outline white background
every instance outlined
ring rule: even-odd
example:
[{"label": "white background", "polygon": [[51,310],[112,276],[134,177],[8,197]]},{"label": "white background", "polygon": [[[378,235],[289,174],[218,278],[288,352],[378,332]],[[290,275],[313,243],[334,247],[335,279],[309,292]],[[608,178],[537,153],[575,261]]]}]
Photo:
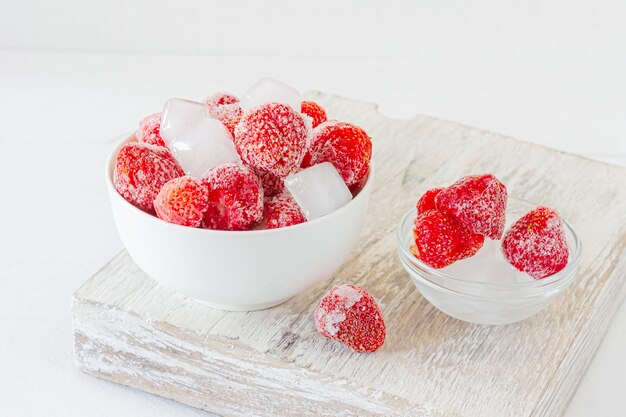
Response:
[{"label": "white background", "polygon": [[[197,410],[81,374],[73,366],[70,307],[71,292],[122,248],[111,219],[104,188],[103,163],[115,136],[133,129],[140,118],[160,109],[165,99],[174,96],[199,99],[219,89],[239,93],[261,76],[270,75],[305,91],[315,89],[379,103],[381,112],[401,119],[421,112],[626,166],[626,3],[614,1],[473,1],[388,2],[340,1],[126,1],[0,1],[0,311],[0,416],[172,416],[207,415]],[[626,407],[626,309],[622,306],[569,408],[566,417],[622,416]]]}]

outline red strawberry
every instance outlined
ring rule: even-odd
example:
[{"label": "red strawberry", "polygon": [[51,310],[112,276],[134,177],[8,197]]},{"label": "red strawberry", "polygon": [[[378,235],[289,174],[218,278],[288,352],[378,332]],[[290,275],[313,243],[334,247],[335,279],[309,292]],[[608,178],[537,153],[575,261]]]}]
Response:
[{"label": "red strawberry", "polygon": [[443,268],[457,261],[473,255],[482,247],[484,240],[482,235],[473,233],[463,227],[452,218],[436,210],[429,210],[418,215],[414,223],[413,232],[415,244],[410,248],[416,257],[433,268]]},{"label": "red strawberry", "polygon": [[239,104],[239,100],[236,96],[226,93],[216,93],[204,99],[204,102],[207,106],[209,115],[213,118],[220,120],[227,128],[234,138],[234,130],[236,125],[238,124],[242,117],[243,112]]},{"label": "red strawberry", "polygon": [[222,92],[217,92],[206,98],[204,102],[208,107],[210,111],[220,106],[234,104],[239,103],[239,98],[231,94]]},{"label": "red strawberry", "polygon": [[463,236],[462,241],[463,241],[458,260],[468,258],[476,254],[482,247],[484,243],[485,236],[480,234],[474,233],[460,226],[463,230],[462,235]]},{"label": "red strawberry", "polygon": [[435,198],[438,193],[444,189],[444,187],[440,187],[438,188],[433,188],[426,191],[421,197],[418,201],[416,205],[417,213],[420,214],[426,211],[431,210],[436,210]]},{"label": "red strawberry", "polygon": [[236,125],[234,141],[238,152],[245,163],[258,170],[272,173],[280,177],[284,177],[294,172],[299,168],[306,151],[307,139],[307,127],[301,115],[293,110],[287,105],[276,103],[269,103],[255,108],[244,114],[240,122]]},{"label": "red strawberry", "polygon": [[354,198],[355,197],[356,197],[366,185],[368,180],[369,179],[367,175],[366,176],[356,183],[348,187]]},{"label": "red strawberry", "polygon": [[140,121],[139,127],[136,133],[137,141],[154,145],[161,146],[165,147],[166,145],[160,134],[160,129],[162,112],[159,112],[146,117]]},{"label": "red strawberry", "polygon": [[557,273],[567,265],[569,253],[562,221],[557,211],[546,207],[537,207],[518,220],[507,230],[502,243],[503,254],[510,264],[520,271],[527,273],[535,279],[541,279]]},{"label": "red strawberry", "polygon": [[284,193],[268,199],[265,201],[263,222],[266,229],[280,228],[307,222],[300,208],[291,195],[287,193]]},{"label": "red strawberry", "polygon": [[234,138],[234,131],[236,126],[241,120],[243,112],[240,106],[236,103],[234,104],[228,104],[217,107],[209,111],[210,116],[217,119],[223,123]]},{"label": "red strawberry", "polygon": [[492,174],[468,176],[464,177],[438,193],[435,198],[436,207],[440,211],[454,218],[463,226],[475,233],[481,234],[493,239],[501,239],[505,224],[505,213],[507,201],[507,188]]},{"label": "red strawberry", "polygon": [[324,337],[337,341],[358,352],[374,352],[383,345],[386,335],[386,327],[380,309],[372,296],[363,289],[354,285],[342,284],[334,288],[322,298],[315,312],[315,323],[318,330]]},{"label": "red strawberry", "polygon": [[263,188],[264,193],[264,197],[272,197],[277,195],[281,193],[284,189],[284,185],[283,178],[269,172],[264,172],[259,170],[253,169],[254,173],[260,178]]},{"label": "red strawberry", "polygon": [[184,176],[169,181],[162,187],[154,202],[154,206],[157,216],[166,221],[184,226],[199,227],[202,221],[205,212],[208,206],[208,189],[199,181],[188,176]]},{"label": "red strawberry", "polygon": [[113,181],[115,187],[119,194],[132,204],[149,213],[154,213],[153,203],[162,186],[170,180],[184,175],[184,172],[167,148],[138,142],[130,142],[122,147],[117,155]]},{"label": "red strawberry", "polygon": [[307,151],[304,156],[301,164],[301,168],[307,168],[311,166],[311,155],[309,151]]},{"label": "red strawberry", "polygon": [[327,121],[327,116],[324,108],[318,104],[314,102],[308,101],[302,101],[301,106],[301,113],[305,114],[312,118],[312,127],[314,128],[323,123]]},{"label": "red strawberry", "polygon": [[246,167],[234,164],[224,164],[210,170],[203,180],[209,191],[209,204],[204,216],[204,228],[220,230],[250,230],[261,220],[263,213],[263,190],[259,178]]},{"label": "red strawberry", "polygon": [[315,128],[309,151],[310,159],[304,157],[308,164],[313,165],[328,161],[333,164],[349,187],[357,183],[368,174],[372,152],[372,143],[370,138],[364,130],[357,126],[344,122],[331,121],[322,124]]}]

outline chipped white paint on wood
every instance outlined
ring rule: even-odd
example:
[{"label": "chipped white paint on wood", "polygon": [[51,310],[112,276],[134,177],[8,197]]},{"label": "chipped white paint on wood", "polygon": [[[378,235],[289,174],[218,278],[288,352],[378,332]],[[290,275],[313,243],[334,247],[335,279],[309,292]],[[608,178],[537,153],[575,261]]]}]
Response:
[{"label": "chipped white paint on wood", "polygon": [[[374,105],[314,93],[309,97],[323,104],[334,117],[362,125],[373,138],[377,176],[366,224],[357,248],[332,281],[326,282],[270,310],[245,313],[229,313],[213,310],[159,286],[137,268],[123,251],[75,293],[73,303],[76,362],[83,371],[223,415],[391,415],[489,417],[560,415],[574,391],[625,292],[626,270],[626,170],[423,115],[410,120],[389,120],[378,113]],[[575,284],[541,315],[517,324],[491,327],[464,323],[438,312],[419,295],[397,260],[393,233],[401,216],[428,187],[450,183],[464,174],[492,172],[507,185],[511,196],[527,202],[555,206],[580,234],[584,245],[579,275]],[[319,336],[311,319],[318,300],[331,286],[347,281],[367,288],[379,302],[389,328],[385,346],[375,354],[357,354]]]}]

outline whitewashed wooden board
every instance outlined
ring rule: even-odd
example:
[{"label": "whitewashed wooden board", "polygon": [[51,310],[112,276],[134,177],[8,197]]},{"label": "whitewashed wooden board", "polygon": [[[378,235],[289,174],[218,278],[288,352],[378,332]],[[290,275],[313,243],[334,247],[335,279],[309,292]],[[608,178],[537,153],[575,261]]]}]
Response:
[{"label": "whitewashed wooden board", "polygon": [[[217,312],[162,287],[140,271],[123,251],[74,293],[73,309],[76,361],[82,371],[226,416],[275,415],[311,416],[360,415],[455,417],[559,416],[567,405],[626,291],[626,170],[423,115],[409,120],[391,120],[378,113],[375,105],[312,92],[308,96],[324,105],[331,116],[363,126],[374,139],[376,182],[364,230],[357,249],[334,278],[272,309],[250,313]],[[393,233],[401,216],[428,187],[450,183],[465,174],[492,172],[506,184],[512,197],[531,203],[555,206],[576,229],[584,242],[580,272],[576,283],[539,316],[517,324],[491,327],[464,323],[440,313],[420,296],[397,260]],[[318,335],[311,316],[320,297],[332,286],[345,281],[366,287],[380,303],[389,330],[384,347],[375,354],[356,354]]]}]

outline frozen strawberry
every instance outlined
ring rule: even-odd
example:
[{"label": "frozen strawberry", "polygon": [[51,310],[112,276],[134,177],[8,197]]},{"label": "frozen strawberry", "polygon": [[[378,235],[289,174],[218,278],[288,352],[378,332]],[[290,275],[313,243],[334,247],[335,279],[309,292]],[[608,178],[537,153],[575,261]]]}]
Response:
[{"label": "frozen strawberry", "polygon": [[562,220],[556,210],[545,207],[537,207],[515,222],[507,231],[502,242],[502,250],[505,257],[511,265],[520,271],[525,272],[535,279],[541,279],[557,273],[567,265],[569,253]]},{"label": "frozen strawberry", "polygon": [[478,233],[495,240],[501,238],[504,230],[505,222],[505,213],[507,202],[507,188],[492,174],[467,176],[462,178],[438,193],[435,198],[436,207],[440,211],[454,218],[462,225],[474,233]]},{"label": "frozen strawberry", "polygon": [[137,141],[154,145],[163,146],[165,147],[166,145],[160,134],[161,118],[162,114],[163,113],[159,112],[146,117],[140,121],[139,127],[136,133]]},{"label": "frozen strawberry", "polygon": [[312,127],[314,128],[323,123],[327,121],[327,116],[324,108],[318,104],[314,102],[310,101],[302,101],[301,106],[301,113],[308,115],[312,120]]},{"label": "frozen strawberry", "polygon": [[438,188],[433,188],[428,190],[421,196],[416,205],[417,213],[420,214],[426,211],[431,210],[436,210],[435,197],[438,193],[444,189],[442,186]]},{"label": "frozen strawberry", "polygon": [[154,206],[156,214],[159,218],[168,222],[185,226],[198,227],[201,225],[204,214],[208,207],[208,190],[206,186],[199,181],[189,176],[183,176],[169,181],[161,188],[154,202]]},{"label": "frozen strawberry", "polygon": [[167,148],[144,143],[130,142],[122,147],[117,155],[113,181],[115,187],[119,194],[132,204],[149,213],[154,213],[153,201],[164,184],[172,179],[183,176],[184,172]]},{"label": "frozen strawberry", "polygon": [[460,251],[458,260],[460,260],[471,257],[477,253],[482,247],[484,243],[485,236],[472,232],[467,229],[460,226],[462,230],[462,243]]},{"label": "frozen strawberry", "polygon": [[204,101],[208,108],[208,112],[210,116],[221,121],[227,128],[234,138],[234,129],[241,119],[243,112],[239,104],[239,100],[236,96],[226,93],[216,93],[208,97]]},{"label": "frozen strawberry", "polygon": [[322,124],[314,129],[313,138],[310,147],[310,164],[313,165],[324,162],[332,163],[345,181],[346,185],[350,186],[358,182],[368,174],[372,152],[372,146],[371,139],[364,130],[357,126],[344,122],[331,121]]},{"label": "frozen strawberry", "polygon": [[309,151],[308,150],[305,154],[301,163],[301,168],[307,168],[311,166],[312,165],[311,160],[311,155]]},{"label": "frozen strawberry", "polygon": [[237,96],[227,93],[222,92],[218,92],[211,95],[204,100],[204,102],[208,107],[210,111],[216,108],[221,106],[234,104],[239,103],[239,99]]},{"label": "frozen strawberry", "polygon": [[263,188],[264,193],[264,197],[272,197],[277,195],[281,193],[284,189],[284,185],[283,178],[269,172],[265,172],[258,170],[253,169],[254,173],[260,178]]},{"label": "frozen strawberry", "polygon": [[205,228],[220,230],[250,230],[261,220],[263,213],[263,190],[259,178],[246,167],[235,164],[224,164],[210,170],[203,180],[209,191],[209,200],[208,207],[204,215],[203,224]]},{"label": "frozen strawberry", "polygon": [[238,104],[226,104],[209,111],[210,116],[219,120],[224,124],[234,138],[234,131],[236,126],[240,121],[242,117],[243,113],[242,109],[240,108]]},{"label": "frozen strawberry", "polygon": [[280,228],[307,222],[300,208],[291,195],[284,193],[265,200],[263,221],[264,227],[268,229]]},{"label": "frozen strawberry", "polygon": [[414,243],[411,248],[414,256],[433,268],[443,268],[457,261],[473,255],[482,247],[485,238],[481,235],[473,233],[463,227],[452,218],[436,210],[428,210],[418,215],[415,220],[413,229]]},{"label": "frozen strawberry", "polygon": [[375,300],[367,291],[354,285],[342,284],[334,288],[322,298],[315,312],[315,323],[318,330],[324,337],[337,341],[358,352],[374,352],[383,345],[386,335],[386,327],[380,310]]},{"label": "frozen strawberry", "polygon": [[354,198],[355,197],[356,197],[364,187],[366,184],[368,180],[368,176],[366,174],[366,176],[356,183],[348,187]]},{"label": "frozen strawberry", "polygon": [[235,129],[235,144],[243,161],[256,169],[274,174],[280,177],[285,177],[299,168],[306,150],[307,140],[307,128],[302,116],[286,105],[278,103],[270,103],[255,108],[245,114]]}]

